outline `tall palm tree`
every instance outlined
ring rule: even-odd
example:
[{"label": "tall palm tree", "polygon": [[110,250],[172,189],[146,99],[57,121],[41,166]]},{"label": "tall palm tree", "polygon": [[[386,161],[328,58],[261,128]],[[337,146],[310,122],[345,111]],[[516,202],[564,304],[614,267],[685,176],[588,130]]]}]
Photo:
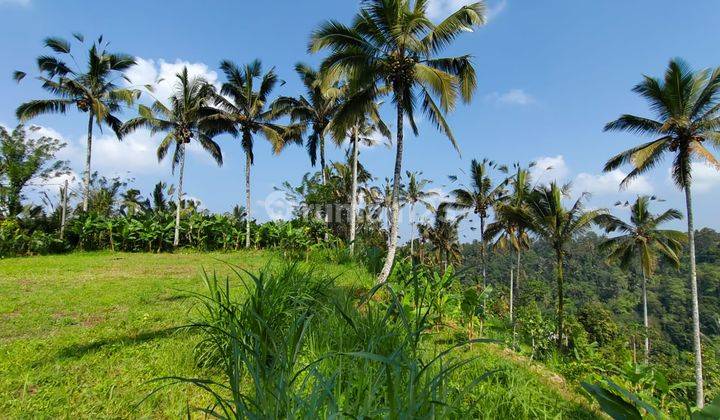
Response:
[{"label": "tall palm tree", "polygon": [[215,104],[221,111],[208,118],[206,123],[212,133],[228,133],[236,138],[240,137],[246,157],[245,174],[246,206],[246,230],[245,247],[250,247],[251,199],[251,166],[254,162],[253,144],[255,135],[260,135],[270,142],[275,153],[279,153],[289,141],[301,142],[301,125],[282,126],[274,122],[282,115],[268,99],[280,81],[273,68],[263,74],[261,62],[256,60],[241,67],[230,61],[221,61],[220,67],[227,80],[222,86],[220,95],[215,95]]},{"label": "tall palm tree", "polygon": [[620,185],[626,186],[631,180],[655,167],[668,152],[673,154],[672,175],[675,183],[685,194],[687,218],[690,268],[689,272],[692,306],[693,337],[695,357],[696,401],[698,407],[704,407],[704,401],[698,291],[697,285],[691,185],[693,159],[703,160],[719,170],[720,163],[702,143],[709,142],[716,146],[720,144],[720,68],[695,72],[682,60],[677,58],[670,61],[663,79],[647,76],[632,90],[647,100],[657,119],[625,114],[605,126],[605,131],[622,131],[654,137],[651,141],[624,151],[613,157],[605,164],[604,171],[610,171],[628,163],[634,167]]},{"label": "tall palm tree", "polygon": [[150,108],[141,104],[138,110],[139,116],[126,122],[121,130],[124,134],[141,127],[147,127],[152,134],[167,133],[160,143],[157,150],[158,161],[164,159],[170,148],[174,145],[174,150],[172,158],[172,172],[179,165],[178,185],[176,200],[176,214],[174,240],[173,244],[176,248],[179,244],[180,215],[183,205],[182,194],[186,152],[186,145],[195,140],[202,148],[208,152],[218,165],[222,165],[222,154],[219,145],[212,139],[212,135],[204,128],[203,121],[218,112],[215,108],[210,107],[215,94],[215,88],[202,77],[189,77],[187,67],[184,67],[181,72],[176,75],[177,81],[172,95],[169,99],[169,106],[157,99]]},{"label": "tall palm tree", "polygon": [[601,215],[607,214],[603,209],[585,211],[583,205],[585,194],[581,195],[569,209],[565,208],[563,204],[563,198],[569,194],[569,186],[559,186],[554,181],[548,186],[541,186],[537,188],[529,195],[527,208],[514,209],[507,208],[504,212],[507,217],[515,223],[522,223],[529,231],[533,232],[547,241],[555,253],[556,273],[558,299],[557,316],[557,347],[562,351],[563,333],[564,299],[564,282],[563,265],[567,252],[567,248],[574,238],[588,231]]},{"label": "tall palm tree", "polygon": [[[363,193],[370,208],[371,213],[371,217],[380,220],[383,216],[387,216],[388,225],[391,225],[391,214],[393,207],[393,185],[389,179],[385,177],[385,182],[380,186],[371,186],[363,189]],[[405,190],[403,185],[399,185],[399,196],[404,196]],[[388,226],[389,227],[388,232],[392,227]],[[398,209],[401,207],[398,204]]]},{"label": "tall palm tree", "polygon": [[354,244],[356,236],[358,197],[358,173],[360,145],[371,146],[375,145],[381,140],[374,135],[379,134],[381,138],[390,139],[391,135],[389,129],[379,115],[379,103],[369,102],[364,110],[355,114],[335,115],[328,128],[337,144],[341,144],[348,138],[350,142],[350,150],[351,184],[349,226],[349,233],[348,237],[351,255],[354,253]]},{"label": "tall palm tree", "polygon": [[312,165],[315,166],[319,153],[321,172],[323,176],[323,182],[328,181],[325,177],[326,158],[325,147],[325,139],[328,127],[341,103],[345,90],[337,81],[333,83],[323,80],[323,75],[304,63],[298,63],[295,67],[296,72],[302,80],[306,93],[296,98],[292,97],[279,97],[274,105],[280,114],[289,115],[293,122],[300,123],[303,131],[310,130],[305,143]]},{"label": "tall palm tree", "polygon": [[[322,70],[332,74],[343,74],[347,77],[351,92],[355,92],[340,112],[355,114],[369,102],[376,100],[379,95],[387,93],[391,95],[397,113],[396,146],[388,250],[385,263],[378,277],[379,284],[386,281],[393,265],[397,245],[398,221],[403,150],[403,125],[406,118],[416,135],[415,106],[420,101],[423,110],[431,122],[448,137],[457,149],[457,143],[443,114],[454,109],[458,95],[466,102],[470,101],[476,85],[476,75],[469,56],[438,58],[437,54],[460,34],[484,22],[485,6],[479,2],[461,8],[437,25],[433,24],[427,15],[428,0],[366,0],[361,3],[361,9],[350,26],[334,21],[325,22],[312,35],[310,51],[330,50],[330,54],[322,63]],[[439,105],[433,98],[439,98]]]},{"label": "tall palm tree", "polygon": [[601,244],[601,249],[609,253],[608,260],[617,261],[622,269],[628,270],[636,259],[639,263],[642,275],[642,292],[643,322],[645,334],[645,361],[648,362],[650,349],[648,332],[647,281],[651,278],[660,258],[678,268],[680,267],[679,253],[686,238],[684,233],[674,230],[658,229],[661,224],[682,218],[681,213],[674,209],[670,209],[659,215],[651,214],[649,210],[650,197],[640,196],[631,207],[630,223],[625,222],[611,215],[605,215],[599,220],[608,233],[618,231],[621,235],[608,239]]},{"label": "tall palm tree", "polygon": [[410,255],[413,256],[414,252],[414,237],[415,229],[414,210],[416,205],[423,205],[427,210],[434,211],[434,206],[427,200],[431,197],[439,195],[434,191],[428,191],[424,188],[432,182],[430,180],[419,178],[423,174],[420,172],[416,172],[406,171],[407,183],[403,200],[409,207],[410,215],[409,213],[411,230],[410,239]]},{"label": "tall palm tree", "polygon": [[[473,159],[470,166],[470,185],[453,190],[449,193],[453,200],[445,204],[450,208],[457,210],[471,211],[480,218],[480,246],[483,286],[487,284],[486,273],[486,253],[485,224],[494,205],[505,199],[507,180],[494,184],[490,174],[490,170],[496,170],[502,173],[507,173],[507,168],[487,159],[480,161]],[[456,181],[458,177],[450,176],[451,181]]]},{"label": "tall palm tree", "polygon": [[495,213],[496,220],[488,225],[483,236],[486,241],[494,240],[494,247],[501,250],[512,248],[516,255],[515,277],[513,282],[511,273],[511,289],[510,318],[514,321],[512,309],[514,305],[513,298],[518,298],[520,294],[521,258],[522,251],[530,248],[530,240],[526,226],[523,221],[513,217],[515,213],[520,212],[527,208],[527,200],[531,192],[529,171],[514,163],[515,173],[507,180],[511,187],[511,192],[501,201],[496,204]]},{"label": "tall palm tree", "polygon": [[[76,57],[72,54],[70,43],[62,38],[53,37],[45,39],[44,44],[53,51],[55,55],[42,55],[37,58],[37,63],[40,73],[39,79],[42,83],[42,87],[56,98],[32,100],[22,104],[16,110],[17,117],[22,123],[41,114],[65,113],[73,105],[81,112],[88,114],[85,168],[83,180],[83,211],[87,212],[91,177],[91,163],[93,132],[94,124],[101,130],[103,124],[111,127],[118,137],[122,138],[121,128],[122,122],[114,115],[121,110],[123,104],[130,107],[139,96],[139,90],[119,87],[116,83],[118,78],[124,78],[123,73],[136,64],[135,57],[118,53],[111,53],[106,50],[110,42],[103,43],[102,35],[87,51],[87,68],[78,68]],[[19,82],[27,74],[17,70],[13,77]],[[75,39],[83,45],[84,39],[81,34],[74,34]]]},{"label": "tall palm tree", "polygon": [[445,271],[449,264],[460,262],[462,257],[459,241],[458,230],[460,222],[465,218],[465,215],[461,215],[452,219],[449,218],[447,212],[448,208],[445,206],[439,206],[435,212],[435,216],[433,224],[420,224],[418,228],[421,237],[432,245],[432,249],[436,254],[437,262],[442,262]]}]

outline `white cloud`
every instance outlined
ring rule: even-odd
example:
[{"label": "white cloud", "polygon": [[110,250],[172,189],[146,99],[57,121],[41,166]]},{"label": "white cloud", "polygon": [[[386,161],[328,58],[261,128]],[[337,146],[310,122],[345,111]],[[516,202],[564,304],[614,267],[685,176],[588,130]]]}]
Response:
[{"label": "white cloud", "polygon": [[160,138],[153,137],[147,129],[139,129],[123,137],[122,142],[113,134],[105,134],[93,140],[93,167],[103,173],[122,174],[128,172],[134,174],[154,174],[160,172],[167,173],[168,159],[159,164],[157,160],[156,149]]},{"label": "white cloud", "polygon": [[534,160],[535,164],[530,170],[530,175],[533,182],[540,184],[544,184],[553,181],[563,182],[569,174],[569,169],[565,161],[564,156],[559,155],[554,157],[540,157]]},{"label": "white cloud", "polygon": [[573,189],[579,192],[588,192],[592,194],[614,194],[622,192],[634,194],[649,194],[653,192],[653,187],[646,176],[640,176],[631,181],[621,192],[620,188],[620,184],[627,175],[622,171],[617,169],[610,172],[597,175],[588,173],[581,173],[576,176],[573,182]]},{"label": "white cloud", "polygon": [[532,104],[536,102],[534,97],[523,90],[515,88],[503,93],[493,92],[485,96],[486,100],[500,104],[507,105],[516,105],[523,106]]},{"label": "white cloud", "polygon": [[692,182],[692,190],[698,193],[703,193],[708,192],[716,187],[720,186],[720,171],[716,168],[704,162],[694,162],[691,164]]},{"label": "white cloud", "polygon": [[[123,175],[129,172],[133,174],[150,174],[167,173],[168,162],[157,163],[156,150],[159,140],[159,136],[152,136],[148,129],[139,129],[125,136],[120,142],[112,131],[97,135],[93,138],[92,163],[92,170],[101,172],[105,175]],[[57,153],[57,158],[69,161],[74,170],[81,174],[84,169],[87,137],[82,135],[75,140],[68,140],[54,129],[47,127],[39,127],[35,135],[45,135],[63,140],[67,145]]]},{"label": "white cloud", "polygon": [[190,77],[202,77],[215,86],[219,87],[218,76],[217,72],[210,69],[207,64],[198,62],[194,63],[177,59],[173,62],[169,62],[162,59],[148,59],[136,57],[137,64],[128,70],[126,73],[131,85],[138,87],[143,87],[147,85],[153,86],[152,96],[164,102],[171,96],[177,81],[176,75],[181,72],[184,67],[188,67],[188,73]]},{"label": "white cloud", "polygon": [[[430,18],[438,20],[443,19],[460,8],[460,7],[474,3],[477,0],[429,0],[427,11]],[[488,4],[486,12],[486,18],[488,22],[497,17],[507,6],[507,0],[492,1]]]}]

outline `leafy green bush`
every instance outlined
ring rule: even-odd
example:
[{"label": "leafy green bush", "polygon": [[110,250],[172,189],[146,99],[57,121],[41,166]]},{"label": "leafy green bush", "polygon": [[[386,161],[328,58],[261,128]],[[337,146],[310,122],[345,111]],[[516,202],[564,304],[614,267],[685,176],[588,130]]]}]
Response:
[{"label": "leafy green bush", "polygon": [[31,232],[21,226],[20,221],[13,219],[0,220],[0,258],[4,257],[48,254],[65,252],[68,248],[63,240],[59,239],[56,235],[43,232],[42,230],[36,229]]}]

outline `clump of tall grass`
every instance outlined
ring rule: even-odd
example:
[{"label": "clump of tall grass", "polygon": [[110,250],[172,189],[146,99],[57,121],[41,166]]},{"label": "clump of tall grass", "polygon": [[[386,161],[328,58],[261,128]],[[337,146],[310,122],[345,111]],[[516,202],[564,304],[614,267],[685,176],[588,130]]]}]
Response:
[{"label": "clump of tall grass", "polygon": [[206,275],[207,293],[195,295],[199,303],[198,319],[188,327],[200,332],[201,338],[196,348],[196,358],[209,376],[223,379],[206,379],[169,377],[164,384],[190,383],[206,391],[214,401],[210,406],[198,408],[205,415],[222,418],[465,418],[480,415],[478,401],[482,401],[478,385],[497,375],[500,370],[491,368],[479,371],[474,357],[463,356],[461,349],[472,343],[488,340],[457,341],[436,328],[437,299],[443,290],[433,286],[438,278],[434,273],[408,266],[396,271],[393,282],[377,286],[369,291],[345,290],[335,285],[334,278],[295,263],[276,268],[266,267],[257,274],[237,270],[242,293],[235,292],[230,280]]}]

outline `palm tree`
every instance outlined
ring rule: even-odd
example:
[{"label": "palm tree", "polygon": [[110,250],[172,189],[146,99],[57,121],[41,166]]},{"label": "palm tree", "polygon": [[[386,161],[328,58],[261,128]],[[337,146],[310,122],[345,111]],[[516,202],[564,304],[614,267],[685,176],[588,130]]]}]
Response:
[{"label": "palm tree", "polygon": [[323,75],[305,64],[299,62],[295,67],[295,71],[299,75],[306,90],[306,96],[302,95],[297,98],[289,97],[279,97],[274,105],[280,114],[289,115],[292,121],[300,123],[303,131],[310,129],[306,142],[306,147],[311,161],[311,165],[315,166],[319,153],[321,173],[323,174],[323,182],[328,181],[325,177],[326,158],[325,147],[325,137],[328,127],[341,103],[345,89],[338,82],[332,83],[323,80]]},{"label": "palm tree", "polygon": [[[483,286],[486,286],[486,241],[484,237],[485,224],[491,210],[494,205],[504,200],[506,192],[506,180],[495,185],[490,175],[490,170],[496,170],[502,173],[507,173],[507,168],[487,159],[480,161],[473,159],[470,166],[470,185],[461,187],[450,192],[453,201],[446,203],[451,209],[471,211],[480,218],[480,246]],[[456,181],[458,177],[450,176],[451,181]]]},{"label": "palm tree", "polygon": [[611,215],[605,215],[599,220],[608,233],[618,231],[621,235],[608,239],[601,244],[601,249],[609,252],[608,261],[618,261],[621,269],[628,270],[637,257],[642,275],[642,290],[643,322],[645,334],[645,362],[649,361],[649,351],[647,293],[647,283],[657,266],[659,257],[678,268],[680,267],[679,253],[686,238],[685,234],[679,231],[658,229],[659,225],[674,220],[682,219],[681,213],[674,209],[670,209],[659,215],[651,214],[648,207],[651,198],[646,196],[640,196],[631,207],[630,223],[625,222]]},{"label": "palm tree", "polygon": [[[348,138],[350,142],[350,163],[352,174],[352,182],[350,200],[349,240],[350,254],[354,254],[354,244],[356,235],[358,194],[358,172],[360,145],[371,146],[378,144],[381,140],[374,135],[378,134],[389,141],[391,137],[390,130],[379,115],[379,103],[373,102],[367,102],[364,109],[356,109],[355,114],[335,112],[335,116],[327,128],[332,134],[336,144],[340,145]],[[389,147],[391,143],[384,142]]]},{"label": "palm tree", "polygon": [[163,212],[167,210],[168,206],[167,201],[165,195],[166,190],[171,197],[174,192],[174,187],[168,187],[165,182],[159,181],[161,182],[156,183],[153,189],[152,198],[152,207],[155,212]]},{"label": "palm tree", "polygon": [[[476,85],[476,75],[469,56],[437,58],[437,54],[460,34],[484,22],[485,6],[480,2],[464,6],[436,26],[427,16],[428,1],[424,0],[365,0],[351,27],[335,21],[325,22],[313,33],[309,48],[313,53],[327,48],[331,52],[320,68],[330,74],[342,74],[346,76],[353,95],[339,112],[359,115],[358,109],[385,93],[390,94],[396,107],[396,151],[387,257],[378,278],[379,284],[386,281],[393,265],[397,244],[399,207],[403,149],[403,125],[406,118],[417,136],[417,129],[414,118],[415,104],[420,102],[423,110],[431,122],[448,137],[457,149],[457,143],[443,114],[454,109],[458,95],[466,102],[470,101]],[[440,98],[438,104],[433,97]]]},{"label": "palm tree", "polygon": [[129,217],[142,213],[151,207],[149,199],[144,199],[138,189],[133,188],[127,190],[123,193],[121,195],[120,209]]},{"label": "palm tree", "polygon": [[289,141],[300,142],[301,126],[297,125],[285,126],[274,123],[281,116],[277,109],[273,109],[273,104],[269,103],[269,96],[280,81],[273,68],[263,74],[261,62],[256,60],[241,67],[230,61],[221,61],[220,67],[228,80],[222,85],[220,96],[215,94],[215,104],[221,111],[208,118],[205,122],[212,134],[228,133],[236,138],[240,137],[246,157],[245,176],[246,204],[246,230],[245,247],[250,247],[251,199],[250,181],[251,177],[251,166],[254,162],[253,144],[255,136],[259,134],[270,142],[275,153],[279,153]]},{"label": "palm tree", "polygon": [[426,191],[425,187],[432,182],[426,179],[421,179],[422,172],[416,172],[406,171],[406,175],[408,180],[403,200],[410,208],[410,224],[411,228],[410,245],[410,255],[413,256],[414,252],[414,236],[415,230],[414,209],[416,205],[423,205],[427,210],[434,211],[434,206],[427,200],[431,197],[439,195],[434,191]]},{"label": "palm tree", "polygon": [[[371,186],[363,189],[363,194],[370,209],[371,216],[375,219],[382,219],[383,215],[387,216],[388,225],[391,223],[391,214],[393,203],[393,185],[388,178],[385,178],[385,183],[381,186]],[[404,187],[402,184],[399,188],[400,196],[404,195]]]},{"label": "palm tree", "polygon": [[422,238],[430,243],[435,251],[438,262],[442,262],[445,271],[449,264],[461,261],[462,255],[458,235],[458,230],[460,222],[464,219],[465,215],[461,215],[453,219],[449,219],[447,212],[448,207],[440,205],[435,213],[434,224],[420,224],[418,228]]},{"label": "palm tree", "polygon": [[693,335],[695,358],[696,400],[698,407],[704,407],[704,401],[698,294],[696,272],[693,216],[691,191],[692,159],[700,159],[720,170],[720,163],[702,143],[708,141],[716,146],[720,144],[720,68],[695,72],[682,60],[677,58],[670,61],[663,80],[648,76],[632,89],[647,100],[657,119],[625,114],[605,126],[605,131],[626,131],[632,133],[652,136],[654,140],[626,150],[611,158],[604,167],[605,172],[613,170],[628,162],[634,167],[620,185],[625,186],[636,177],[655,167],[668,151],[673,154],[672,175],[675,183],[685,194],[687,218],[690,268],[689,272],[692,304]]},{"label": "palm tree", "polygon": [[514,163],[515,173],[507,181],[512,187],[512,191],[501,201],[496,204],[495,213],[496,220],[488,225],[483,235],[485,241],[495,240],[494,247],[501,250],[512,248],[516,254],[515,278],[513,282],[511,268],[510,317],[511,321],[515,320],[513,316],[514,298],[518,298],[520,294],[521,256],[523,250],[530,249],[530,239],[525,225],[521,220],[515,219],[512,215],[527,208],[527,200],[531,192],[529,171]]},{"label": "palm tree", "polygon": [[564,294],[563,290],[564,282],[563,265],[568,246],[574,238],[588,231],[601,215],[607,214],[604,209],[585,211],[583,205],[585,194],[581,195],[569,209],[565,208],[562,201],[569,192],[569,186],[560,187],[553,181],[549,186],[541,186],[537,188],[529,195],[527,207],[518,209],[506,208],[503,212],[512,223],[523,224],[529,231],[533,232],[547,241],[555,253],[556,273],[558,299],[557,318],[557,347],[562,351]]},{"label": "palm tree", "polygon": [[[37,63],[40,73],[39,79],[44,89],[52,94],[56,98],[34,100],[21,104],[16,111],[17,118],[23,122],[42,114],[60,113],[65,114],[68,108],[74,105],[79,111],[88,114],[85,168],[83,180],[83,211],[87,212],[90,187],[93,128],[95,124],[101,129],[103,124],[111,127],[118,137],[122,138],[121,128],[122,122],[114,115],[121,110],[122,105],[131,106],[139,95],[139,90],[117,87],[116,80],[123,77],[123,73],[136,64],[135,58],[126,54],[111,53],[106,50],[110,42],[103,43],[102,35],[97,41],[93,42],[87,53],[87,69],[73,68],[66,59],[70,58],[77,67],[77,62],[71,51],[71,44],[62,38],[52,37],[44,41],[45,46],[54,52],[56,56],[44,55],[37,57]],[[16,71],[13,76],[18,82],[26,76],[24,72]],[[84,38],[79,34],[74,34],[75,39],[83,44]]]},{"label": "palm tree", "polygon": [[208,152],[218,165],[222,165],[222,154],[219,146],[203,126],[203,121],[218,112],[215,108],[209,107],[216,91],[213,86],[201,77],[189,77],[187,67],[184,67],[182,71],[176,75],[177,79],[173,94],[169,99],[169,107],[159,100],[153,102],[152,107],[141,105],[138,110],[139,116],[126,122],[122,129],[123,133],[127,133],[141,127],[147,127],[153,135],[159,133],[167,133],[159,145],[157,151],[158,162],[164,159],[173,144],[174,150],[172,158],[172,172],[179,165],[174,242],[176,248],[179,244],[180,215],[183,204],[183,181],[186,156],[186,145],[193,140],[199,143],[202,148]]}]

